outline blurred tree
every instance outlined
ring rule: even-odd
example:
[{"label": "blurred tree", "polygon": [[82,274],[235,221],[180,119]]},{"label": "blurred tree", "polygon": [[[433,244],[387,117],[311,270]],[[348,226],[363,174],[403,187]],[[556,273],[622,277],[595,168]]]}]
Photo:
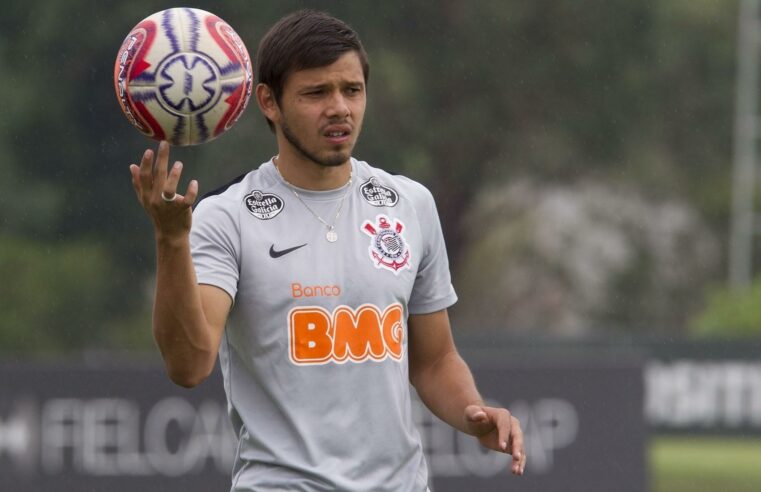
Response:
[{"label": "blurred tree", "polygon": [[[246,42],[252,56],[265,29],[284,14],[300,7],[325,8],[352,24],[361,35],[371,57],[369,108],[356,156],[426,183],[437,198],[454,268],[471,263],[470,210],[487,186],[527,178],[563,186],[590,178],[638,189],[645,198],[658,202],[674,199],[689,204],[723,238],[728,206],[736,4],[706,0],[688,2],[626,1],[528,2],[487,0],[471,3],[454,0],[401,2],[305,1],[258,2],[206,0],[193,4],[228,19]],[[66,302],[39,305],[45,316],[27,308],[14,310],[16,326],[29,327],[39,323],[59,334],[75,329],[65,307],[70,289],[94,289],[104,309],[88,307],[88,317],[75,322],[112,332],[89,339],[92,343],[150,345],[148,307],[153,263],[152,229],[133,197],[127,169],[150,143],[131,127],[119,111],[112,85],[113,62],[124,35],[143,17],[176,4],[162,1],[31,0],[9,3],[0,13],[0,211],[1,272],[15,272],[15,298],[34,299],[36,291],[56,287]],[[271,135],[253,103],[234,129],[220,139],[200,147],[175,150],[173,157],[185,161],[185,181],[197,177],[203,193],[258,165],[276,151]],[[5,325],[8,347],[82,347],[90,343],[77,334],[68,341],[51,337],[44,343],[12,339],[33,332]],[[43,277],[32,267],[21,268],[27,251],[44,254],[44,265],[68,279],[37,286]],[[66,269],[78,248],[85,259],[80,274]],[[630,312],[617,310],[607,319],[611,325],[628,323]],[[675,313],[695,310],[679,299],[671,308]],[[623,280],[619,291],[625,297],[633,282]],[[723,273],[718,267],[707,277],[717,280]]]},{"label": "blurred tree", "polygon": [[25,350],[46,351],[79,349],[104,346],[113,334],[108,331],[112,300],[118,297],[119,293],[109,277],[109,267],[111,260],[103,247],[95,243],[80,242],[49,244],[3,236],[0,240],[0,276],[4,279],[0,286],[0,346],[7,350]]},{"label": "blurred tree", "polygon": [[703,337],[761,337],[761,277],[758,277],[749,289],[740,291],[734,290],[724,287],[717,288],[712,291],[706,304],[705,309],[694,318],[690,325],[691,330],[695,335]]},{"label": "blurred tree", "polygon": [[460,302],[452,309],[452,319],[464,329],[500,331],[531,336],[572,336],[620,333],[655,335],[679,334],[703,300],[695,285],[705,284],[717,262],[717,242],[702,220],[687,203],[675,200],[653,202],[634,189],[590,181],[570,185],[540,184],[522,180],[503,186],[496,185],[478,197],[468,218],[468,241],[464,247],[465,259],[455,274],[462,287]]}]

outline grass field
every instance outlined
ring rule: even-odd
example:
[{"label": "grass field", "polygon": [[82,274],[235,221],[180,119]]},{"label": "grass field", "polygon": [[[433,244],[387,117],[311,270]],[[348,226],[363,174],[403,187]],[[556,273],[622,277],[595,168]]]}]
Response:
[{"label": "grass field", "polygon": [[649,459],[650,463],[651,492],[761,492],[761,438],[750,439],[717,437],[656,437],[651,440]]}]

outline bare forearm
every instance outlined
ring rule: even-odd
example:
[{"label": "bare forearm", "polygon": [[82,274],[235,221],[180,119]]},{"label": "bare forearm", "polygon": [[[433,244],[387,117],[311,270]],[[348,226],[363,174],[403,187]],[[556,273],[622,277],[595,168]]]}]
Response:
[{"label": "bare forearm", "polygon": [[157,238],[157,267],[156,290],[153,314],[153,333],[165,362],[169,374],[173,381],[184,386],[192,386],[204,379],[212,369],[216,356],[216,345],[205,316],[191,258],[188,236],[176,239]]},{"label": "bare forearm", "polygon": [[463,432],[469,433],[463,418],[463,411],[470,404],[482,405],[483,401],[477,390],[471,371],[465,362],[456,351],[451,351],[429,366],[412,374],[411,381],[423,402],[435,415],[452,426]]}]

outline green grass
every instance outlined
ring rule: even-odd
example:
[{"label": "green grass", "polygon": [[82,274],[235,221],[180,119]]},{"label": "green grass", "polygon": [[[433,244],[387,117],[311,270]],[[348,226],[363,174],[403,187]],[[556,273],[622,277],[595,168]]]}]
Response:
[{"label": "green grass", "polygon": [[761,492],[761,438],[750,439],[719,437],[656,437],[651,440],[650,453],[651,492]]}]

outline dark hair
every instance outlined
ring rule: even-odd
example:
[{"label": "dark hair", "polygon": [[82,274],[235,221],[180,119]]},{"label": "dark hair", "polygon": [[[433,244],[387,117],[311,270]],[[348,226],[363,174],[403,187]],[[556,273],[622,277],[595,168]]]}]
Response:
[{"label": "dark hair", "polygon": [[[344,54],[350,51],[355,51],[359,57],[362,67],[365,83],[369,77],[369,68],[368,57],[356,32],[344,22],[326,13],[308,9],[304,9],[285,16],[272,26],[259,43],[256,62],[258,66],[258,82],[265,84],[270,88],[277,103],[280,104],[284,85],[289,75],[295,71],[326,66],[333,63]],[[268,120],[268,124],[273,128],[272,122]]]}]

